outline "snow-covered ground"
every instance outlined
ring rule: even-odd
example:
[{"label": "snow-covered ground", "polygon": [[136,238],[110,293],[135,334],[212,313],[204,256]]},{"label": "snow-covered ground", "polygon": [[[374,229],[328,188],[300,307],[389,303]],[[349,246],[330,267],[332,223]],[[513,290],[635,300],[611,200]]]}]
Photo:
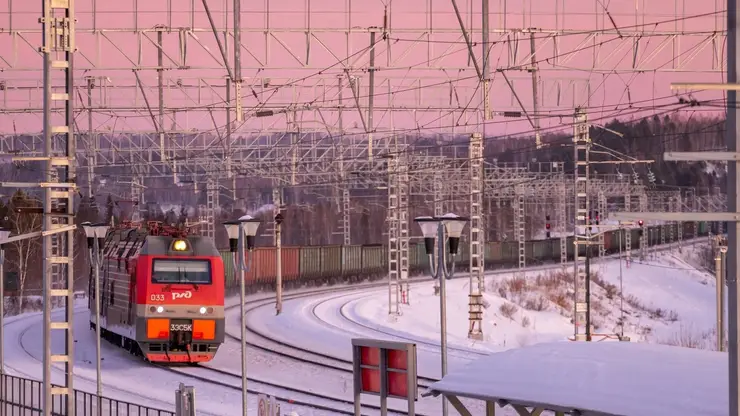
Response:
[{"label": "snow-covered ground", "polygon": [[[715,323],[715,285],[711,275],[698,271],[682,259],[678,252],[657,255],[643,262],[634,262],[628,267],[622,261],[620,278],[620,261],[609,260],[598,263],[592,268],[592,306],[595,333],[612,334],[621,332],[621,304],[624,310],[624,333],[634,341],[669,343],[678,342],[687,337],[702,344],[712,339]],[[572,314],[572,268],[566,271],[530,272],[521,277],[510,274],[487,279],[483,302],[488,305],[484,313],[483,329],[484,341],[468,340],[468,305],[469,283],[467,279],[447,281],[447,306],[448,340],[449,344],[486,351],[498,351],[543,342],[566,340],[573,333]],[[388,320],[387,295],[379,294],[347,301],[343,308],[346,316],[360,324],[395,334],[413,335],[430,343],[438,343],[440,319],[439,314],[439,297],[434,295],[431,282],[411,292],[411,305],[403,308],[403,314],[394,322]],[[620,284],[623,288],[624,298],[619,296]]]},{"label": "snow-covered ground", "polygon": [[[645,262],[634,262],[628,267],[618,260],[610,259],[598,260],[593,267],[592,297],[596,333],[615,333],[621,330],[620,303],[624,303],[624,333],[637,342],[669,343],[710,348],[713,339],[715,302],[714,278],[693,268],[698,251],[686,245],[682,251],[650,255]],[[284,342],[347,360],[351,359],[350,338],[367,337],[412,341],[417,343],[420,376],[439,378],[439,297],[433,294],[432,279],[411,285],[410,306],[402,306],[402,316],[389,318],[387,286],[351,292],[337,292],[285,301],[282,315],[275,316],[272,303],[256,309],[247,316],[247,326]],[[538,343],[563,341],[572,335],[572,269],[564,274],[549,266],[518,277],[511,273],[487,274],[482,342],[468,340],[468,278],[447,280],[447,313],[449,349],[449,371],[453,372],[490,353]],[[239,391],[190,380],[153,367],[104,342],[103,376],[105,396],[165,409],[172,409],[175,389],[181,380],[195,386],[199,413],[206,415],[238,414],[241,403]],[[352,399],[351,375],[337,370],[325,370],[250,348],[248,354],[250,377],[277,383],[285,387],[303,388],[337,398]],[[6,319],[5,361],[11,373],[41,379],[41,314],[35,313]],[[90,392],[95,391],[94,334],[88,327],[88,313],[84,305],[75,314],[75,388]],[[228,339],[210,366],[239,374],[240,343]],[[227,310],[227,332],[239,336],[239,308]],[[424,414],[437,414],[439,399],[421,397],[417,409]],[[299,415],[319,415],[327,412],[284,403],[283,412],[295,411]],[[249,406],[256,412],[258,398],[250,393]],[[481,414],[480,403],[472,402],[471,411]],[[363,396],[363,403],[378,403],[376,398]],[[55,351],[61,351],[60,338],[53,340]],[[390,400],[390,407],[401,408],[402,402]],[[61,371],[54,372],[55,381],[60,381]],[[229,299],[226,306],[235,305],[236,299]],[[507,409],[496,414],[515,414]],[[228,380],[229,384],[238,385],[238,380]],[[619,297],[622,286],[625,299]],[[251,295],[250,299],[266,295]]]},{"label": "snow-covered ground", "polygon": [[[199,415],[234,415],[241,411],[241,391],[198,382],[148,365],[139,358],[135,357],[103,340],[101,361],[104,397],[115,399],[160,409],[174,410],[174,394],[181,381],[196,388],[196,402]],[[42,376],[42,340],[43,328],[40,313],[29,313],[7,318],[5,322],[4,359],[8,374],[41,380]],[[96,388],[95,379],[95,333],[89,329],[89,314],[86,300],[82,300],[76,308],[74,325],[75,345],[74,355],[75,389],[95,393]],[[230,342],[223,346],[213,364],[218,367],[239,368],[239,343]],[[305,407],[282,403],[280,409],[286,412],[295,411],[300,415],[321,415],[326,413]],[[55,331],[52,341],[52,353],[62,353],[64,341],[60,332]],[[271,375],[264,366],[271,362],[262,355],[250,354],[250,364],[262,363],[262,375]],[[258,397],[250,393],[248,400],[250,414],[256,414],[258,407]],[[63,369],[59,364],[52,373],[52,380],[56,383],[63,383]],[[53,313],[53,320],[61,319],[63,311]],[[240,385],[237,379],[233,384]]]},{"label": "snow-covered ground", "polygon": [[431,387],[433,391],[487,398],[508,398],[521,403],[557,403],[567,410],[577,408],[589,414],[605,414],[639,416],[683,415],[690,416],[726,416],[729,405],[728,355],[718,352],[654,344],[623,342],[555,342],[522,347],[491,355],[476,361],[470,370],[453,373]]}]

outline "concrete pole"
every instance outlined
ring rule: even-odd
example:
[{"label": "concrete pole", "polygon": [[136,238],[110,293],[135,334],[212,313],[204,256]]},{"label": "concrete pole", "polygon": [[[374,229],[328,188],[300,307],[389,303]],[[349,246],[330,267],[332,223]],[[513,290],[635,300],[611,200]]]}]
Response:
[{"label": "concrete pole", "polygon": [[[445,255],[444,224],[440,221],[438,227],[438,251],[437,272],[440,288],[440,336],[441,358],[441,376],[443,379],[447,372],[447,350],[446,293],[445,274],[446,268]],[[448,406],[446,398],[442,397],[442,416],[448,416]]]},{"label": "concrete pole", "polygon": [[[738,239],[740,231],[740,220],[728,224],[728,247],[733,248],[727,262],[728,276],[728,329],[729,353],[728,362],[729,384],[729,416],[740,416],[740,387],[738,383],[740,378],[740,343],[738,343],[738,323],[740,319],[740,311],[738,303],[739,295],[738,291],[740,287],[737,283],[738,269],[738,258],[740,254],[740,247]],[[732,84],[739,82],[740,68],[737,61],[737,51],[740,34],[737,29],[737,23],[740,18],[740,11],[737,6],[738,0],[727,0],[727,83]],[[728,152],[737,152],[740,148],[740,124],[738,120],[737,91],[727,90],[726,142]],[[737,189],[740,184],[740,177],[737,162],[728,162],[727,167],[727,210],[732,213],[737,212],[740,207],[740,194]]]},{"label": "concrete pole", "polygon": [[245,248],[246,240],[245,242],[243,225],[240,221],[239,227],[238,248],[237,252],[239,257],[238,263],[239,265],[240,287],[240,302],[241,322],[240,326],[241,340],[241,354],[242,386],[242,415],[247,416],[248,405],[247,398],[247,361],[246,338],[246,316],[245,299],[246,295],[245,282],[245,261],[246,257]]},{"label": "concrete pole", "polygon": [[281,244],[281,223],[276,221],[276,258],[277,256],[276,263],[276,315],[280,314],[282,310],[282,267]]},{"label": "concrete pole", "polygon": [[720,351],[726,351],[726,339],[725,328],[726,322],[724,313],[726,309],[726,303],[725,299],[726,293],[727,271],[727,256],[726,254],[728,250],[727,245],[720,247],[721,263],[721,283],[720,287],[721,291],[720,301],[721,301],[720,305],[722,314],[722,325],[720,333],[722,337],[722,341],[721,345],[722,347]]},{"label": "concrete pole", "polygon": [[724,351],[724,339],[723,335],[724,321],[724,280],[722,264],[722,257],[719,250],[717,250],[715,256],[716,295],[716,345],[717,351]]},{"label": "concrete pole", "polygon": [[93,251],[90,257],[94,268],[95,312],[96,338],[96,384],[97,406],[97,412],[98,416],[102,415],[102,398],[101,353],[101,338],[100,315],[100,281],[99,277],[100,261],[100,253],[99,238],[95,235],[92,249]]},{"label": "concrete pole", "polygon": [[0,246],[0,375],[4,374],[4,342],[5,340],[4,335],[4,265],[3,267],[4,259],[4,249],[1,243]]}]

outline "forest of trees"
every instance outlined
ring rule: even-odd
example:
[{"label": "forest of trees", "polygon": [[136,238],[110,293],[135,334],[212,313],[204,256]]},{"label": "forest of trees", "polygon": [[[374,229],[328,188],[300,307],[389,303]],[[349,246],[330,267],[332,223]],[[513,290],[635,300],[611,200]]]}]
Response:
[{"label": "forest of trees", "polygon": [[[725,186],[724,168],[718,169],[703,162],[663,162],[662,155],[667,151],[724,150],[724,119],[701,116],[663,115],[631,122],[615,120],[604,125],[607,129],[592,127],[590,132],[593,142],[638,159],[656,159],[650,168],[656,178],[655,186],[693,186],[700,194],[716,186]],[[339,226],[341,219],[334,198],[317,196],[300,189],[287,189],[285,200],[283,242],[285,246],[340,244],[342,240]],[[536,149],[533,137],[503,138],[486,138],[485,161],[530,163],[534,160],[539,162],[558,161],[572,165],[573,155],[570,134],[543,136],[546,148]],[[41,238],[6,244],[6,287],[19,295],[39,295],[41,287]],[[384,234],[387,197],[383,191],[352,194],[351,211],[352,244],[376,244],[385,242]],[[18,208],[41,206],[40,195],[18,191],[0,202],[0,225],[11,229],[14,235],[38,231],[42,225],[42,215],[19,212]],[[75,223],[126,218],[131,214],[109,194],[96,200],[80,197]],[[189,203],[180,199],[177,207],[165,211],[160,207],[173,205],[173,201],[163,200],[147,201],[146,207],[142,207],[145,219],[176,223],[183,222],[198,204],[205,204],[205,191]],[[75,257],[75,285],[79,290],[86,287],[90,267],[86,250],[77,250]],[[248,213],[228,201],[221,206],[216,223]],[[431,214],[431,203],[412,197],[410,217]],[[468,146],[465,142],[440,145],[439,139],[417,139],[418,147],[434,146],[444,153],[454,146]],[[11,174],[14,180],[25,173],[24,168],[10,165],[0,167],[0,174]],[[509,225],[506,208],[485,207],[491,217],[500,216]],[[496,230],[496,221],[488,221],[487,237],[500,236],[507,230]],[[216,226],[217,246],[227,247],[225,229]],[[260,233],[268,235],[271,210],[260,214],[264,222]],[[616,165],[599,165],[601,173],[617,173]],[[86,247],[83,230],[78,229],[76,247]],[[643,165],[635,168],[642,181],[646,181],[648,169]],[[257,240],[257,245],[272,245],[272,238],[265,235]],[[466,212],[468,201],[459,202],[459,212]],[[621,174],[632,175],[631,167],[622,167]],[[532,223],[528,229],[529,236],[539,225]],[[197,220],[197,210],[188,220]]]}]

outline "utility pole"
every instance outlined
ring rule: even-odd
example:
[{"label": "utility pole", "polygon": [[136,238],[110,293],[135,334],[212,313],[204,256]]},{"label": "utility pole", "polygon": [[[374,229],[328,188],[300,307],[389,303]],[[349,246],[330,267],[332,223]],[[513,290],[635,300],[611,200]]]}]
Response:
[{"label": "utility pole", "polygon": [[131,194],[132,210],[131,219],[133,222],[137,222],[141,221],[141,214],[143,202],[142,199],[143,177],[138,175],[132,179],[131,184]]},{"label": "utility pole", "polygon": [[160,156],[162,160],[168,160],[172,165],[173,180],[177,179],[174,166],[175,161],[174,158],[170,159],[167,148],[164,121],[164,113],[165,109],[164,96],[164,48],[163,41],[164,27],[156,27],[157,39],[157,80],[158,102],[158,117],[157,121],[160,146]]},{"label": "utility pole", "polygon": [[93,124],[93,105],[92,92],[95,87],[95,77],[90,76],[86,77],[87,85],[88,124],[87,145],[86,153],[87,155],[86,165],[87,171],[87,178],[88,196],[92,202],[95,194],[93,186],[94,182],[94,168],[97,164],[96,158],[97,150],[96,141]]},{"label": "utility pole", "polygon": [[717,351],[724,351],[725,349],[724,333],[725,287],[725,273],[723,257],[725,257],[727,250],[726,242],[723,242],[721,236],[717,236],[716,240],[715,257],[716,294],[716,314],[717,346],[716,344]]},{"label": "utility pole", "polygon": [[387,215],[389,246],[388,253],[389,276],[388,311],[389,315],[400,315],[399,303],[400,291],[400,228],[399,212],[400,208],[399,199],[398,179],[399,173],[399,164],[397,155],[390,155],[387,159],[388,197],[388,206]]},{"label": "utility pole", "polygon": [[[234,80],[236,106],[235,113],[236,121],[241,123],[243,116],[241,90],[242,85],[241,62],[241,0],[233,0],[234,28],[234,41],[233,45],[234,51]],[[225,65],[229,65],[226,62]]]},{"label": "utility pole", "polygon": [[531,68],[530,70],[532,78],[533,105],[532,120],[534,125],[536,149],[540,149],[542,146],[540,130],[540,123],[538,115],[538,95],[538,64],[536,58],[536,51],[535,32],[533,29],[530,33],[531,64]]},{"label": "utility pole", "polygon": [[[590,305],[589,301],[590,293],[590,254],[591,232],[589,201],[589,154],[591,142],[585,109],[577,108],[574,115],[574,161],[575,165],[574,172],[575,220],[574,237],[574,271],[575,287],[574,336],[576,341],[591,341],[590,314]],[[580,256],[580,246],[585,246],[585,257]],[[584,263],[584,271],[580,269],[580,263]]]},{"label": "utility pole", "polygon": [[[44,327],[43,340],[43,416],[52,416],[53,396],[63,396],[64,410],[60,412],[69,415],[75,415],[75,402],[73,394],[73,370],[74,344],[73,331],[74,309],[73,282],[74,225],[75,207],[74,203],[76,167],[76,137],[74,133],[73,85],[75,41],[75,0],[43,0],[42,25],[42,44],[40,50],[43,57],[43,117],[45,172],[43,229],[45,234],[42,239]],[[52,300],[56,298],[65,298],[64,320],[51,322]],[[65,346],[63,353],[52,354],[52,330],[64,331]],[[54,388],[51,375],[52,364],[63,361],[66,377]],[[54,70],[63,72],[64,93],[53,93],[52,74]],[[64,105],[64,116],[61,121],[55,117],[55,102]],[[55,266],[61,273],[61,282],[51,282],[52,270]],[[63,152],[54,152],[55,139],[67,145]],[[56,236],[49,233],[62,228],[70,229]],[[56,253],[53,249],[52,237],[56,237]]]},{"label": "utility pole", "polygon": [[[374,105],[375,83],[375,58],[376,54],[375,50],[376,36],[376,32],[371,29],[370,34],[370,50],[369,65],[368,69],[369,77],[368,107],[367,120],[367,134],[368,142],[367,146],[368,156],[368,161],[373,162],[373,141],[374,119]],[[357,101],[359,98],[359,86],[357,87],[355,97]],[[359,106],[359,100],[357,104]]]},{"label": "utility pole", "polygon": [[282,290],[283,286],[282,281],[282,270],[281,231],[281,226],[284,218],[278,209],[278,214],[274,218],[275,225],[276,247],[276,315],[280,314],[282,310]]},{"label": "utility pole", "polygon": [[470,193],[470,270],[469,293],[469,328],[468,337],[472,339],[483,340],[482,323],[483,313],[482,290],[484,283],[484,251],[485,243],[482,219],[483,200],[482,195],[484,186],[483,153],[483,137],[478,133],[473,133],[469,145]]},{"label": "utility pole", "polygon": [[[489,26],[489,0],[482,0],[482,78],[482,95],[484,111],[484,121],[491,120],[490,99],[489,95],[490,79],[490,74],[489,57],[490,53],[489,38],[490,33]],[[485,122],[482,123],[483,129],[483,135],[485,138]],[[474,59],[471,53],[470,58]]]},{"label": "utility pole", "polygon": [[[591,280],[590,271],[593,246],[598,246],[598,256],[605,256],[604,243],[604,234],[601,230],[601,216],[606,214],[607,206],[606,194],[600,189],[597,193],[596,209],[592,211],[590,204],[591,191],[590,186],[590,165],[595,164],[628,164],[649,163],[653,160],[638,160],[608,149],[604,151],[600,149],[596,153],[617,156],[619,160],[590,161],[592,142],[589,132],[591,126],[588,122],[585,108],[576,108],[574,116],[574,193],[575,199],[574,204],[575,210],[574,249],[575,304],[574,317],[574,341],[592,341],[592,330],[590,288]],[[609,131],[620,136],[622,134],[601,126],[595,126]],[[585,246],[584,256],[580,256],[580,246]],[[592,229],[595,224],[597,229],[595,235]],[[583,262],[584,267],[582,272],[579,263]]]},{"label": "utility pole", "polygon": [[339,137],[338,142],[339,154],[336,159],[339,165],[340,180],[339,191],[341,194],[342,228],[342,241],[344,246],[351,246],[351,222],[350,185],[347,181],[347,173],[345,157],[345,143],[343,117],[343,74],[338,74],[338,99],[339,103],[338,114],[338,123]]}]

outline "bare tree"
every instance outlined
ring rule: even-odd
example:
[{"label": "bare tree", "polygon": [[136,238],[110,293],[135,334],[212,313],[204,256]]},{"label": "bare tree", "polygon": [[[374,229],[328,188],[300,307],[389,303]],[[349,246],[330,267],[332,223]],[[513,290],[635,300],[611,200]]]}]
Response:
[{"label": "bare tree", "polygon": [[[41,249],[40,238],[30,238],[19,240],[9,244],[11,253],[7,260],[11,268],[18,271],[18,312],[23,313],[23,304],[27,281],[31,268],[37,268],[41,263]],[[14,235],[20,235],[30,233],[41,230],[42,224],[42,215],[37,213],[29,213],[23,212],[23,208],[27,208],[40,206],[38,201],[30,198],[25,193],[18,191],[11,199],[8,214],[8,221]]]}]

